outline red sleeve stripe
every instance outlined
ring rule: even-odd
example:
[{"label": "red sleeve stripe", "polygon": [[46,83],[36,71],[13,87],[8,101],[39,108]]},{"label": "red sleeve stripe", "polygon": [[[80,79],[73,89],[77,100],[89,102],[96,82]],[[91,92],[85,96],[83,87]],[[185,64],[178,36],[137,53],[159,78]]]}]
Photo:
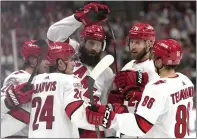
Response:
[{"label": "red sleeve stripe", "polygon": [[83,103],[83,100],[78,100],[80,101],[75,101],[71,103],[66,106],[65,111],[67,115],[69,118],[70,120],[72,115]]},{"label": "red sleeve stripe", "polygon": [[26,124],[28,124],[30,120],[30,113],[27,111],[21,108],[16,108],[18,109],[13,109],[8,112],[8,114],[12,116],[14,118]]},{"label": "red sleeve stripe", "polygon": [[151,128],[152,128],[153,124],[147,121],[147,120],[140,116],[136,114],[134,114],[139,128],[142,129],[140,130],[146,134]]}]

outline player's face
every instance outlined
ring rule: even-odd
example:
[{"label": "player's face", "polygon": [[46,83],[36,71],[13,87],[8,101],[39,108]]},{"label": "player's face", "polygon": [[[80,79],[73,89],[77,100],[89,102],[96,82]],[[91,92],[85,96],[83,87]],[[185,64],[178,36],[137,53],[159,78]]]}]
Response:
[{"label": "player's face", "polygon": [[131,55],[132,59],[139,60],[141,60],[146,53],[146,41],[143,40],[131,39],[129,43],[130,51],[131,51]]},{"label": "player's face", "polygon": [[73,60],[70,58],[66,61],[67,66],[66,64],[66,68],[65,73],[68,74],[73,74],[73,70],[75,65]]},{"label": "player's face", "polygon": [[44,73],[48,73],[49,72],[48,61],[46,60],[42,60],[42,61],[38,68],[38,72],[39,74]]},{"label": "player's face", "polygon": [[81,46],[79,50],[80,52],[80,61],[83,63],[93,67],[100,61],[100,57],[102,50],[102,43],[101,41],[93,40],[90,39],[86,41],[84,46]]},{"label": "player's face", "polygon": [[85,48],[87,49],[88,53],[90,56],[94,56],[101,52],[102,46],[102,42],[100,41],[90,39],[86,41],[85,44]]}]

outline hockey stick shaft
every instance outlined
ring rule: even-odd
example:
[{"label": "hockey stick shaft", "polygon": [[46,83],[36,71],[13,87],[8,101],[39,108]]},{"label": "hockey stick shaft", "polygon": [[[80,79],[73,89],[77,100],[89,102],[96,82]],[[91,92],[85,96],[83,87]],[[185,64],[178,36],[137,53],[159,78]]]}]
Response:
[{"label": "hockey stick shaft", "polygon": [[117,55],[116,51],[117,45],[116,39],[112,28],[109,22],[107,21],[109,20],[106,20],[106,24],[107,24],[109,30],[110,30],[113,40],[113,47],[114,51],[115,65],[115,73],[119,72],[118,71],[117,59]]},{"label": "hockey stick shaft", "polygon": [[[91,109],[94,111],[97,111],[97,109],[95,105],[94,104],[93,89],[94,84],[96,79],[101,75],[104,70],[112,64],[114,60],[113,56],[109,55],[106,56],[102,59],[100,61],[94,68],[90,74],[88,80],[88,88],[90,100],[91,105]],[[96,134],[99,139],[100,137],[100,135],[99,126],[95,126]]]},{"label": "hockey stick shaft", "polygon": [[[90,99],[91,107],[92,110],[96,111],[96,106],[94,104],[93,91],[93,87],[95,80],[91,77],[89,76],[88,82],[89,88],[88,86],[89,91],[89,95]],[[95,125],[95,127],[97,138],[100,138],[100,135],[99,126]]]}]

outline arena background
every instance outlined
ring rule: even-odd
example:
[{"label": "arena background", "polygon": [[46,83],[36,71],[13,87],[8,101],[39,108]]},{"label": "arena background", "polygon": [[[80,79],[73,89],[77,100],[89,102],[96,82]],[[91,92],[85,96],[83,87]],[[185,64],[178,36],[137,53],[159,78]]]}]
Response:
[{"label": "arena background", "polygon": [[[118,1],[114,2],[110,1],[101,1],[98,3],[103,3],[109,6],[111,13],[108,17],[114,31],[118,44],[117,51],[118,65],[119,69],[125,65],[130,60],[126,38],[129,30],[132,25],[138,21],[149,23],[155,27],[157,39],[173,38],[177,40],[182,44],[183,50],[183,59],[178,69],[178,71],[183,73],[189,77],[195,85],[196,83],[196,1],[184,2],[180,1],[170,2],[155,2],[145,1],[147,2],[139,1]],[[53,1],[44,2],[38,1],[1,1],[1,46],[0,50],[1,62],[1,85],[6,76],[7,76],[12,72],[21,68],[23,63],[23,60],[21,56],[20,49],[24,41],[31,39],[39,39],[43,38],[46,39],[46,33],[49,26],[57,21],[73,14],[75,10],[90,2],[76,1],[61,1],[57,2]],[[113,54],[111,39],[109,31],[106,25],[104,24],[104,28],[107,33],[107,53]],[[190,126],[193,137],[196,137],[195,132],[196,110],[194,109],[194,115],[191,119],[191,126]],[[80,34],[82,27],[71,36],[78,41],[80,40]]]}]

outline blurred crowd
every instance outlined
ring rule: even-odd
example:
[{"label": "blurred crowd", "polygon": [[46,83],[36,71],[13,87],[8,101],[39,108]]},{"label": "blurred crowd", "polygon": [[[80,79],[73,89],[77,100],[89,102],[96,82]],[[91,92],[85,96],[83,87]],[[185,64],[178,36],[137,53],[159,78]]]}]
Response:
[{"label": "blurred crowd", "polygon": [[[154,26],[156,31],[157,39],[161,39],[172,38],[179,40],[183,47],[183,59],[178,69],[181,72],[185,74],[196,84],[196,14],[196,2],[169,2],[150,2],[140,2],[142,9],[138,10],[134,10],[137,18],[130,17],[128,12],[132,10],[128,6],[122,9],[120,14],[116,14],[120,11],[116,10],[113,14],[113,10],[111,11],[111,15],[109,15],[109,20],[112,27],[114,31],[117,43],[117,53],[118,65],[119,69],[123,66],[130,60],[130,56],[127,45],[127,36],[129,30],[133,24],[139,21],[149,23]],[[14,1],[16,2],[3,1],[1,4],[1,48],[0,52],[1,58],[1,81],[14,70],[13,61],[12,41],[10,32],[13,28],[16,32],[16,42],[19,58],[18,56],[19,68],[21,68],[23,61],[21,57],[20,51],[20,47],[26,40],[33,39],[38,39],[42,38],[46,39],[46,34],[48,27],[52,24],[57,21],[73,14],[75,10],[83,6],[87,2],[67,1],[62,1],[56,2],[50,1],[46,2],[38,1],[40,2],[22,1],[24,2]],[[104,23],[104,28],[107,33],[107,52],[113,54],[114,54],[112,44],[111,42],[112,38],[108,28]],[[74,33],[71,37],[79,41],[80,39],[80,34],[82,27]],[[105,2],[110,7],[113,2]],[[127,2],[127,4],[135,4],[135,2]],[[117,7],[119,6],[117,2]]]}]

